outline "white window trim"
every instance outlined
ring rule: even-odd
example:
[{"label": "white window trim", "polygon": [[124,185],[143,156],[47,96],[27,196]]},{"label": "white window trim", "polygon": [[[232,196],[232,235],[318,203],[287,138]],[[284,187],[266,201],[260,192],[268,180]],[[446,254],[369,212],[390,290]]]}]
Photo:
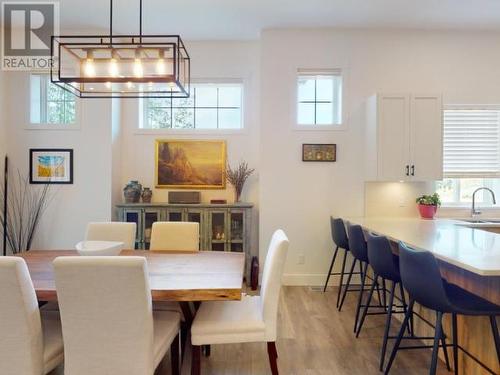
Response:
[{"label": "white window trim", "polygon": [[242,85],[241,121],[241,128],[237,129],[171,129],[172,128],[159,129],[143,128],[142,125],[147,121],[146,116],[146,112],[143,107],[144,100],[137,99],[139,120],[138,124],[133,133],[135,135],[176,135],[180,136],[184,135],[188,136],[195,135],[212,135],[216,136],[221,135],[246,135],[248,131],[247,121],[248,117],[246,110],[248,102],[247,88],[249,87],[248,82],[248,78],[191,78],[191,84],[238,84]]},{"label": "white window trim", "polygon": [[[81,115],[82,111],[80,98],[75,97],[75,123],[32,123],[31,120],[31,74],[41,75],[45,75],[49,76],[49,82],[50,80],[50,76],[42,72],[34,72],[28,75],[27,86],[27,90],[28,94],[26,100],[26,108],[29,108],[25,112],[26,116],[24,129],[26,130],[61,131],[73,131],[81,129]],[[46,96],[46,91],[45,88],[42,92],[42,96]]]},{"label": "white window trim", "polygon": [[[344,67],[331,68],[325,69],[305,68],[297,67],[294,72],[294,88],[292,91],[291,101],[293,110],[291,122],[293,125],[292,130],[301,132],[304,131],[325,131],[330,132],[347,130],[348,126],[347,102],[348,100],[347,90],[349,78],[349,70]],[[298,90],[297,79],[299,75],[307,75],[308,73],[312,75],[319,75],[323,74],[328,75],[340,75],[342,79],[341,109],[342,119],[342,123],[338,124],[299,124],[297,120],[298,108]]]}]

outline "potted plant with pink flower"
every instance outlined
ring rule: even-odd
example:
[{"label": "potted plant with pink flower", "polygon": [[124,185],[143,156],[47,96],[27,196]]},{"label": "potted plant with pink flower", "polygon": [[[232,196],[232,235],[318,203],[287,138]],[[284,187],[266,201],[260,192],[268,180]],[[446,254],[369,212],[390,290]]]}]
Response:
[{"label": "potted plant with pink flower", "polygon": [[440,198],[438,194],[439,193],[435,193],[431,195],[423,195],[417,198],[416,201],[421,218],[426,219],[433,219],[436,213],[438,208],[441,204]]}]

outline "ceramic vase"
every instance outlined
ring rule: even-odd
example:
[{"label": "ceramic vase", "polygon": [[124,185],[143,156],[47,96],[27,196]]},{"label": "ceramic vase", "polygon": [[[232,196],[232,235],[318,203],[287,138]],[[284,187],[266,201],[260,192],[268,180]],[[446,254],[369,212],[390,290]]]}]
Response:
[{"label": "ceramic vase", "polygon": [[142,199],[143,203],[151,203],[153,193],[151,189],[147,187],[145,187],[142,191]]},{"label": "ceramic vase", "polygon": [[128,183],[123,190],[124,192],[124,198],[126,203],[139,203],[140,201],[142,189],[142,185],[137,181],[133,180]]}]

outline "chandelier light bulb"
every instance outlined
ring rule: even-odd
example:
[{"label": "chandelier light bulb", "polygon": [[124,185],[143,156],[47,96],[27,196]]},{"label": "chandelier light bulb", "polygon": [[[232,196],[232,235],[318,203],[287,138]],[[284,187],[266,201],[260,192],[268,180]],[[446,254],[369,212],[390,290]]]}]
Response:
[{"label": "chandelier light bulb", "polygon": [[114,78],[119,76],[119,70],[117,62],[115,58],[113,57],[110,61],[109,70],[110,76]]},{"label": "chandelier light bulb", "polygon": [[160,75],[165,75],[166,73],[165,55],[165,51],[164,50],[160,50],[159,53],[159,57],[157,61],[156,68],[157,74]]},{"label": "chandelier light bulb", "polygon": [[96,74],[95,69],[93,55],[93,51],[88,49],[86,59],[84,65],[84,74],[88,77],[95,77]]},{"label": "chandelier light bulb", "polygon": [[136,58],[134,62],[134,73],[135,77],[140,78],[144,77],[143,76],[143,68],[142,63],[140,58]]},{"label": "chandelier light bulb", "polygon": [[84,65],[84,72],[87,77],[95,77],[96,73],[93,59],[89,58],[87,58]]},{"label": "chandelier light bulb", "polygon": [[133,86],[132,82],[128,81],[130,82],[127,82],[127,88],[131,89]]}]

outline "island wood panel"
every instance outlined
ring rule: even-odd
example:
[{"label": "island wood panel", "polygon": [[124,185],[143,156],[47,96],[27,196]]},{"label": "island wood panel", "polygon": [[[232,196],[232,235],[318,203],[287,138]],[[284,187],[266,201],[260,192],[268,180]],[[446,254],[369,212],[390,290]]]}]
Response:
[{"label": "island wood panel", "polygon": [[[143,256],[147,259],[151,292],[154,301],[197,301],[240,300],[243,284],[244,254],[238,253],[202,251],[198,252],[170,252],[166,253],[131,250],[123,250],[119,256]],[[57,301],[57,295],[55,287],[54,272],[52,262],[56,257],[78,255],[76,251],[47,250],[32,251],[19,255],[26,260],[38,299],[42,301]]]},{"label": "island wood panel", "polygon": [[[496,352],[489,319],[484,317],[468,317],[458,315],[458,337],[459,345],[477,358],[496,373],[500,375],[500,366]],[[482,276],[460,268],[438,259],[442,276],[449,282],[457,285],[492,302],[500,305],[500,276]],[[459,373],[470,375],[485,375],[490,373],[459,350]],[[420,336],[434,336],[434,329],[416,317],[415,322],[415,333]],[[427,309],[417,304],[414,310],[432,323],[435,324],[435,312]],[[451,320],[450,313],[444,315],[444,329],[450,344],[452,339]],[[391,241],[393,252],[398,254],[398,244]],[[448,349],[451,367],[453,365],[453,359],[452,348]],[[395,314],[396,319],[402,320],[402,316]],[[440,358],[444,361],[444,355],[440,350]],[[421,277],[426,277],[424,272]]]}]

